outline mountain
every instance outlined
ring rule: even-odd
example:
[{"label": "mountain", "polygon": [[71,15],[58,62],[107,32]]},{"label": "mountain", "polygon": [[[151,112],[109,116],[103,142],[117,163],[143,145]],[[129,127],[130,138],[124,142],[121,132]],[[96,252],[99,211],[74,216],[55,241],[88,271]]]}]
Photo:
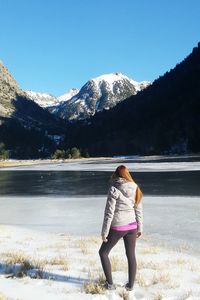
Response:
[{"label": "mountain", "polygon": [[65,143],[67,147],[74,145],[83,148],[87,148],[90,155],[94,156],[109,155],[159,154],[200,153],[200,52],[200,43],[193,50],[191,54],[187,57],[173,69],[167,72],[156,80],[148,87],[136,95],[125,100],[109,111],[103,111],[98,113],[86,121],[80,121],[70,125],[66,137]]},{"label": "mountain", "polygon": [[86,119],[93,115],[97,112],[104,110],[108,110],[112,108],[125,99],[133,95],[147,87],[151,83],[147,81],[137,82],[120,73],[113,73],[100,76],[90,80],[83,86],[77,94],[67,101],[64,102],[57,106],[55,110],[52,110],[55,114],[63,119],[66,119],[71,121],[77,120]]},{"label": "mountain", "polygon": [[51,95],[47,93],[43,93],[31,91],[25,91],[26,94],[28,98],[32,100],[36,103],[43,108],[55,107],[61,103],[70,99],[80,91],[77,89],[72,89],[63,95],[58,97]]},{"label": "mountain", "polygon": [[78,94],[79,90],[75,88],[70,89],[68,92],[67,92],[61,96],[57,97],[59,101],[59,102],[66,101],[70,99],[77,94]]},{"label": "mountain", "polygon": [[23,96],[23,91],[19,88],[17,83],[15,80],[11,75],[6,67],[5,67],[1,61],[0,62],[0,116],[4,117],[6,116],[10,116],[15,110],[14,104],[12,102],[13,98],[14,100],[17,94]]},{"label": "mountain", "polygon": [[22,91],[13,77],[5,66],[0,61],[0,143],[3,143],[6,149],[10,150],[13,154],[13,156],[21,156],[32,157],[49,155],[49,154],[56,145],[54,138],[56,136],[63,133],[63,129],[60,120],[45,110],[28,98],[26,93]]}]

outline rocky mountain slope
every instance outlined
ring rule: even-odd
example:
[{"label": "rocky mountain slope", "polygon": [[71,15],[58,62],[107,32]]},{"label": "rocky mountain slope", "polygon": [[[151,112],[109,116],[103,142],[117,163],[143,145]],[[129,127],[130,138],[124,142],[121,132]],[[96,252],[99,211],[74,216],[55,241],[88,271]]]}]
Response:
[{"label": "rocky mountain slope", "polygon": [[0,60],[0,116],[6,117],[4,116],[9,116],[13,113],[15,109],[13,104],[12,101],[13,101],[17,98],[16,97],[17,94],[22,96],[24,95],[23,91],[19,88],[17,83],[13,77],[11,75],[8,70],[3,64]]},{"label": "rocky mountain slope", "polygon": [[26,93],[20,89],[17,83],[6,67],[0,61],[0,143],[3,143],[5,148],[12,152],[13,156],[24,157],[33,157],[47,155],[55,146],[54,136],[63,133],[63,129],[59,120],[53,115],[28,98]]}]

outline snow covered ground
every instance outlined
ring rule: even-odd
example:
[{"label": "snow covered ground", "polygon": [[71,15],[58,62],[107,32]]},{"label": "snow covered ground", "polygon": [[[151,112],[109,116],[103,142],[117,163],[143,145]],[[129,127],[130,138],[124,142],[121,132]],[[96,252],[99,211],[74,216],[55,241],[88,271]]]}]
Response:
[{"label": "snow covered ground", "polygon": [[98,236],[76,236],[65,234],[42,232],[25,228],[1,225],[0,230],[1,239],[0,242],[0,254],[1,258],[0,273],[0,299],[9,299],[32,300],[38,299],[59,300],[104,300],[137,299],[149,300],[164,299],[169,300],[196,299],[200,299],[200,259],[191,255],[189,249],[185,247],[180,247],[177,251],[173,250],[169,250],[156,244],[150,246],[148,236],[144,236],[137,240],[137,254],[138,268],[135,287],[135,292],[126,293],[122,286],[127,280],[127,266],[122,241],[117,245],[111,253],[110,257],[112,262],[114,280],[117,285],[117,289],[113,291],[105,291],[101,289],[100,284],[102,280],[102,271],[98,254],[101,241]]},{"label": "snow covered ground", "polygon": [[[200,206],[198,197],[144,197],[144,236],[137,241],[137,251],[138,269],[135,287],[135,294],[131,293],[127,294],[122,286],[127,280],[127,273],[125,256],[122,241],[111,252],[114,280],[118,286],[116,291],[109,292],[101,290],[100,285],[95,285],[96,281],[102,280],[102,272],[98,254],[98,250],[101,244],[100,233],[105,202],[105,197],[79,197],[59,198],[41,197],[4,197],[0,198],[0,217],[1,221],[0,232],[0,291],[10,299],[26,300],[39,299],[57,300],[61,299],[74,300],[99,300],[138,299],[149,300],[164,299],[169,300],[200,299],[200,275],[199,234]],[[86,291],[97,292],[97,294],[86,293]],[[76,219],[76,226],[73,225]]]}]

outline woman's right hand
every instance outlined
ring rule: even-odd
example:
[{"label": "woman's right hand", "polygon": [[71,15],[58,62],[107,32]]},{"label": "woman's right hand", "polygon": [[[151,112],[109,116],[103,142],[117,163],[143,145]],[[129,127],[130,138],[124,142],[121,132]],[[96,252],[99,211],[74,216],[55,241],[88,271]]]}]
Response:
[{"label": "woman's right hand", "polygon": [[106,237],[103,235],[102,236],[102,241],[106,243],[108,241]]}]

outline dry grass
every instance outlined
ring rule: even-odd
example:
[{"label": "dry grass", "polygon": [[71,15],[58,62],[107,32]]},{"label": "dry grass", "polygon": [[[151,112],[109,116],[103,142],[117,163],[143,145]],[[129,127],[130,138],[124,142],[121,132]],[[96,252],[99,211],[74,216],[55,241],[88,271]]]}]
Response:
[{"label": "dry grass", "polygon": [[155,293],[154,292],[152,300],[162,300],[163,298],[163,296],[161,292],[159,291]]},{"label": "dry grass", "polygon": [[145,279],[145,278],[141,273],[137,272],[136,275],[136,281],[140,287],[146,287],[150,286],[151,282]]},{"label": "dry grass", "polygon": [[188,261],[187,260],[180,257],[176,259],[175,263],[179,265],[183,265],[188,263]]},{"label": "dry grass", "polygon": [[57,265],[62,266],[62,270],[68,271],[69,269],[70,264],[70,260],[65,256],[60,256],[62,255],[58,256],[57,256],[50,259],[46,261],[47,264],[52,265]]},{"label": "dry grass", "polygon": [[152,284],[157,284],[159,283],[166,284],[170,282],[170,277],[169,273],[155,273],[152,279]]},{"label": "dry grass", "polygon": [[136,275],[136,281],[140,287],[146,287],[157,284],[161,283],[162,284],[166,285],[167,283],[172,289],[173,285],[170,281],[170,277],[169,273],[160,273],[156,272],[151,279],[147,279],[145,275],[144,275],[139,272],[137,272]]},{"label": "dry grass", "polygon": [[105,281],[104,277],[103,275],[99,275],[99,279],[97,281],[93,281],[92,278],[93,277],[90,273],[89,276],[89,278],[91,278],[89,282],[85,282],[83,285],[83,291],[87,294],[103,294],[105,293],[105,289],[103,288],[103,284]]},{"label": "dry grass", "polygon": [[103,274],[101,273],[99,273],[98,280],[95,281],[94,278],[95,277],[91,270],[88,270],[88,274],[89,282],[85,282],[83,285],[83,291],[87,294],[104,294],[105,292],[105,287],[104,289],[103,285],[105,282],[105,278]]},{"label": "dry grass", "polygon": [[8,300],[8,299],[4,294],[0,292],[0,300]]},{"label": "dry grass", "polygon": [[92,282],[88,282],[90,283],[84,283],[83,288],[84,292],[87,294],[103,294],[105,293],[105,289],[98,283]]},{"label": "dry grass", "polygon": [[189,297],[193,295],[192,290],[189,290],[185,292],[179,299],[180,300],[185,300],[189,298]]},{"label": "dry grass", "polygon": [[[5,260],[4,260],[7,266],[5,271],[8,275],[8,273],[13,273],[13,276],[19,277],[23,277],[28,275],[27,272],[32,269],[34,269],[36,270],[35,274],[35,278],[43,278],[44,276],[44,262],[43,262],[39,260],[32,259],[24,253],[20,252],[16,253],[9,252],[1,254],[6,257]],[[14,267],[18,266],[18,268],[16,268]]]},{"label": "dry grass", "polygon": [[100,245],[101,241],[100,242],[100,238],[93,236],[92,236],[90,240],[91,242],[97,245]]},{"label": "dry grass", "polygon": [[191,248],[190,244],[186,243],[188,242],[184,242],[180,244],[175,250],[178,252],[184,252],[190,250]]},{"label": "dry grass", "polygon": [[6,264],[10,265],[14,265],[18,264],[25,265],[23,266],[27,269],[31,269],[33,266],[32,261],[31,263],[30,257],[29,257],[25,254],[21,252],[16,253],[8,252],[6,253],[2,253],[3,256],[6,256],[5,261]]},{"label": "dry grass", "polygon": [[129,292],[128,292],[124,290],[120,291],[118,292],[120,293],[118,293],[120,297],[124,300],[128,300],[129,298]]},{"label": "dry grass", "polygon": [[158,270],[160,266],[159,265],[161,264],[157,263],[156,263],[152,261],[148,261],[138,260],[137,263],[137,268],[138,270],[143,269],[147,269]]},{"label": "dry grass", "polygon": [[159,254],[161,251],[162,250],[158,247],[148,247],[140,249],[139,254]]},{"label": "dry grass", "polygon": [[127,263],[126,261],[121,259],[120,257],[116,256],[111,256],[110,260],[112,268],[113,273],[114,272],[119,271],[123,271],[121,270],[127,271]]},{"label": "dry grass", "polygon": [[88,243],[86,239],[80,238],[82,239],[77,240],[76,243],[76,247],[80,248],[81,252],[86,255],[87,254],[89,254]]},{"label": "dry grass", "polygon": [[199,264],[191,263],[189,266],[189,270],[193,271],[191,272],[196,272],[200,273],[200,265]]}]

